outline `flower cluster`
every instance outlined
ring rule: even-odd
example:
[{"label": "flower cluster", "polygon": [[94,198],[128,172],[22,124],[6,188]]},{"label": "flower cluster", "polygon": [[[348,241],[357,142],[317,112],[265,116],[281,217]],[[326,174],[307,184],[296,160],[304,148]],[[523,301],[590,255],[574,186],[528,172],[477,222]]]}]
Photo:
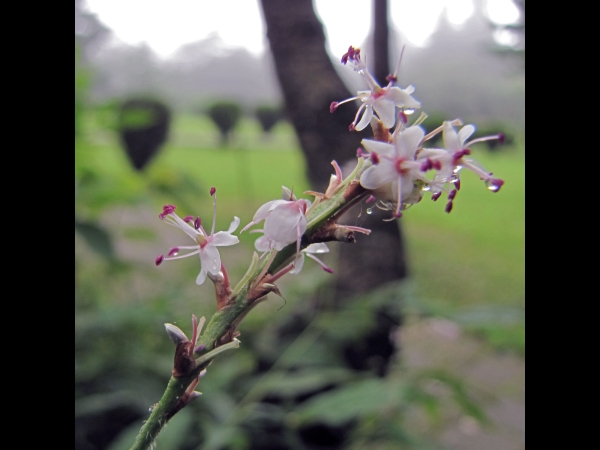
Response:
[{"label": "flower cluster", "polygon": [[[438,129],[427,135],[419,125],[427,116],[423,115],[409,127],[406,110],[420,107],[419,103],[410,96],[415,89],[411,86],[404,90],[392,85],[397,79],[395,74],[387,77],[389,84],[384,88],[380,87],[368,71],[360,56],[360,50],[351,46],[342,59],[342,64],[350,64],[364,78],[371,89],[367,91],[359,91],[357,96],[331,105],[331,113],[341,104],[358,99],[363,101],[349,130],[361,130],[369,124],[378,132],[379,140],[363,139],[362,144],[367,151],[359,150],[359,156],[367,158],[371,164],[360,176],[360,184],[381,201],[380,207],[394,210],[393,217],[401,217],[401,210],[421,200],[425,191],[431,191],[434,202],[446,191],[448,200],[445,209],[449,213],[452,209],[454,199],[460,187],[459,171],[464,168],[472,171],[480,177],[491,191],[497,192],[504,182],[494,177],[475,161],[467,157],[471,152],[470,146],[478,142],[495,139],[503,141],[503,134],[468,140],[475,130],[474,125],[467,125],[456,131],[453,125],[461,125],[460,120],[446,121]],[[425,148],[424,143],[440,132],[443,136],[444,148]],[[427,178],[426,173],[436,171],[433,177]],[[395,126],[393,133],[388,132]]]},{"label": "flower cluster", "polygon": [[[461,185],[459,173],[463,168],[475,173],[491,191],[497,192],[505,182],[494,177],[470,157],[472,144],[492,139],[503,140],[502,134],[469,140],[476,128],[472,125],[462,125],[461,120],[446,121],[428,135],[420,125],[427,116],[423,114],[409,125],[409,114],[422,105],[411,96],[415,89],[410,85],[405,89],[395,86],[397,69],[394,74],[387,77],[388,85],[381,87],[369,72],[357,48],[350,47],[341,62],[350,66],[364,78],[370,90],[358,91],[356,97],[331,104],[330,112],[334,112],[338,106],[357,99],[362,102],[350,127],[350,131],[363,130],[369,123],[374,131],[374,139],[363,139],[358,152],[359,163],[351,176],[343,181],[341,170],[336,162],[332,162],[335,172],[325,193],[306,192],[315,196],[315,203],[305,199],[297,199],[290,189],[283,187],[282,198],[265,203],[256,212],[252,220],[240,232],[264,221],[263,228],[250,231],[263,233],[255,242],[255,248],[264,256],[270,252],[270,259],[258,278],[264,278],[276,253],[295,243],[295,254],[286,253],[289,263],[280,265],[276,273],[269,272],[266,283],[270,285],[285,273],[298,273],[302,268],[306,256],[317,261],[328,273],[333,271],[314,256],[330,251],[323,241],[334,240],[353,242],[352,232],[367,233],[371,231],[359,227],[341,226],[336,223],[343,209],[322,222],[324,228],[310,231],[318,240],[305,239],[309,221],[307,217],[316,205],[339,194],[341,189],[349,189],[351,184],[361,188],[363,192],[343,193],[344,201],[353,195],[360,199],[366,189],[370,197],[378,199],[380,208],[393,211],[394,219],[402,216],[402,210],[420,201],[427,191],[431,192],[433,201],[439,199],[443,193],[447,194],[446,212],[450,212]],[[179,259],[198,254],[202,266],[195,283],[202,284],[208,276],[215,283],[222,282],[220,304],[225,304],[231,291],[217,247],[237,244],[240,240],[233,234],[240,224],[240,219],[235,217],[228,230],[215,233],[216,207],[216,193],[213,187],[210,193],[213,197],[214,209],[211,233],[206,232],[199,217],[187,216],[182,219],[175,212],[175,205],[165,205],[159,217],[185,232],[196,245],[172,247],[167,256],[161,255],[156,259],[156,266],[167,260]],[[425,142],[442,132],[443,147],[429,149]],[[178,256],[180,250],[188,250],[186,254]],[[456,126],[463,126],[457,132]]]}]

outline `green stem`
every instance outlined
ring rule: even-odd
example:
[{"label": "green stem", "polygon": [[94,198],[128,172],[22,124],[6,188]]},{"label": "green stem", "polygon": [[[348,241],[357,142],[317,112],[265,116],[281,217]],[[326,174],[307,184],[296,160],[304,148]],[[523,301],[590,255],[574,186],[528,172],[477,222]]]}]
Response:
[{"label": "green stem", "polygon": [[170,417],[169,413],[174,407],[178,399],[185,391],[191,381],[188,377],[178,378],[171,377],[162,398],[153,410],[150,416],[141,429],[133,445],[130,450],[145,450],[151,448],[156,438]]},{"label": "green stem", "polygon": [[[151,448],[156,438],[169,419],[180,409],[181,405],[178,401],[197,378],[200,372],[208,366],[216,354],[225,349],[214,351],[215,347],[221,347],[219,340],[229,332],[233,332],[235,328],[252,307],[257,303],[257,299],[248,300],[248,296],[257,278],[263,271],[271,259],[271,254],[264,256],[258,264],[253,260],[254,269],[251,276],[246,275],[248,281],[245,286],[237,287],[229,303],[213,315],[199,339],[198,344],[204,347],[196,360],[198,365],[186,376],[177,378],[171,377],[164,394],[141,429],[133,445],[130,450],[145,450]],[[345,180],[331,197],[315,205],[309,212],[307,219],[308,225],[302,243],[303,248],[307,246],[312,235],[322,226],[332,219],[338,217],[345,211],[366,196],[368,192],[362,188],[352,190],[349,196],[346,189],[354,179],[364,162],[361,157],[354,172]],[[278,253],[268,269],[268,273],[274,273],[284,267],[287,260],[293,256],[296,250],[296,243],[292,243]],[[240,344],[235,340],[222,346],[234,347]]]}]

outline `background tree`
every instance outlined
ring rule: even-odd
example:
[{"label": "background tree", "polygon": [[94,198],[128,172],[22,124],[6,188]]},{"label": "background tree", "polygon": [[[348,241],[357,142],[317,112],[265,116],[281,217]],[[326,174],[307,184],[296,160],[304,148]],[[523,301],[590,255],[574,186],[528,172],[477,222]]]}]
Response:
[{"label": "background tree", "polygon": [[242,108],[237,102],[229,101],[221,101],[213,103],[206,112],[218,128],[220,133],[222,145],[227,145],[229,142],[231,133],[238,123],[242,115]]},{"label": "background tree", "polygon": [[[308,175],[312,185],[321,190],[328,182],[331,172],[329,162],[334,159],[341,164],[354,159],[354,149],[359,148],[361,139],[370,137],[369,131],[349,132],[348,127],[353,120],[356,110],[350,106],[336,110],[335,115],[328,112],[331,101],[338,101],[352,96],[336,72],[326,51],[323,27],[316,16],[311,0],[261,0],[271,50],[284,98],[288,116],[293,125],[307,159]],[[361,225],[375,230],[364,245],[340,246],[340,258],[345,261],[352,260],[357,264],[345,264],[337,270],[336,297],[338,301],[348,295],[367,291],[384,283],[401,279],[406,275],[406,262],[398,222],[382,222],[383,215],[375,209],[372,215],[361,214]],[[348,214],[348,220],[354,220],[361,211],[357,208]],[[376,28],[387,28],[386,16]],[[387,55],[387,44],[381,52]],[[389,67],[382,71],[389,74]],[[376,55],[375,60],[383,60]]]}]

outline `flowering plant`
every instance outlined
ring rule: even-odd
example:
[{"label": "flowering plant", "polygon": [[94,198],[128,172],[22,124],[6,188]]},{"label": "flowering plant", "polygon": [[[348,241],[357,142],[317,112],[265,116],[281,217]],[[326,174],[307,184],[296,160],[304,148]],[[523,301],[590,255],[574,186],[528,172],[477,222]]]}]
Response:
[{"label": "flowering plant", "polygon": [[[210,234],[206,232],[199,217],[187,216],[182,219],[175,212],[175,206],[166,204],[159,218],[180,229],[195,241],[196,245],[172,247],[167,256],[159,255],[155,264],[199,254],[202,269],[195,282],[200,285],[208,278],[214,283],[216,295],[216,312],[204,327],[206,320],[192,315],[192,340],[188,339],[183,331],[171,324],[165,324],[166,330],[176,347],[172,377],[161,400],[157,403],[134,443],[133,449],[149,449],[160,431],[172,416],[201,395],[195,390],[199,379],[217,354],[240,345],[237,329],[245,316],[270,293],[281,295],[276,282],[288,273],[296,274],[302,269],[306,255],[317,261],[326,272],[334,272],[314,255],[330,251],[325,243],[333,241],[355,243],[355,233],[370,234],[369,229],[337,223],[341,216],[351,207],[365,199],[376,198],[378,207],[391,212],[389,221],[400,217],[406,208],[421,201],[428,191],[436,201],[445,192],[448,199],[445,209],[449,214],[460,186],[459,172],[463,167],[475,172],[492,192],[497,192],[503,184],[502,180],[495,178],[469,157],[472,144],[491,139],[503,140],[502,134],[468,141],[475,129],[473,125],[466,125],[457,132],[454,127],[463,125],[458,119],[443,122],[438,128],[427,134],[420,125],[427,117],[424,113],[410,123],[409,117],[421,104],[411,96],[415,89],[411,86],[403,90],[396,86],[396,75],[389,75],[387,86],[381,87],[368,72],[358,49],[351,46],[342,59],[342,64],[350,64],[365,80],[370,90],[359,91],[356,97],[330,105],[332,114],[341,105],[357,99],[362,102],[349,131],[361,130],[370,124],[375,138],[363,140],[354,170],[344,178],[338,163],[332,161],[334,172],[324,193],[307,191],[315,200],[299,199],[287,188],[283,186],[283,199],[268,201],[259,208],[250,222],[240,232],[264,221],[263,229],[253,231],[264,233],[255,242],[256,251],[246,273],[236,285],[232,287],[217,247],[235,245],[240,241],[233,234],[241,221],[236,216],[227,231],[214,233],[216,212],[216,188],[211,189],[214,207],[212,228]],[[439,133],[443,135],[444,147],[428,148],[426,142]],[[180,250],[189,250],[185,255],[177,256]]]}]

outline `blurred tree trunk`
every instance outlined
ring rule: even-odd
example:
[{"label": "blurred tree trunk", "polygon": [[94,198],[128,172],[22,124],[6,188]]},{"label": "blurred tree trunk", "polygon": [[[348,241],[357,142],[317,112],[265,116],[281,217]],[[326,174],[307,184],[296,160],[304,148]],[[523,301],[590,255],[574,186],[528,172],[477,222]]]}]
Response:
[{"label": "blurred tree trunk", "polygon": [[[372,138],[370,131],[350,132],[348,126],[353,120],[357,109],[351,105],[340,107],[331,115],[329,108],[331,101],[339,101],[353,96],[338,76],[326,51],[323,27],[316,17],[311,0],[261,0],[270,46],[289,117],[294,127],[307,160],[308,175],[313,187],[323,191],[333,170],[330,163],[334,158],[341,165],[355,159],[355,152],[363,138]],[[343,302],[347,297],[376,288],[388,282],[396,281],[405,277],[407,272],[404,248],[398,221],[384,222],[382,218],[390,218],[390,213],[373,208],[373,214],[367,215],[363,205],[359,205],[345,215],[345,221],[372,229],[372,233],[368,237],[359,235],[357,245],[339,245],[340,265],[338,263],[334,303]],[[383,41],[375,43],[375,60],[385,77],[389,72],[387,34],[387,8],[384,1],[376,0],[378,21],[375,25],[375,36]],[[384,361],[378,372],[385,373],[389,359],[394,350],[388,334],[401,322],[397,314],[386,314],[381,318],[383,325],[374,330],[378,335],[371,340]],[[360,359],[369,355],[353,355],[353,359]],[[358,368],[364,364],[356,360],[354,365]]]},{"label": "blurred tree trunk", "polygon": [[380,85],[386,84],[386,77],[390,74],[389,53],[389,38],[388,15],[388,9],[387,0],[373,0],[374,8],[373,51],[374,63],[372,72],[371,72]]}]

